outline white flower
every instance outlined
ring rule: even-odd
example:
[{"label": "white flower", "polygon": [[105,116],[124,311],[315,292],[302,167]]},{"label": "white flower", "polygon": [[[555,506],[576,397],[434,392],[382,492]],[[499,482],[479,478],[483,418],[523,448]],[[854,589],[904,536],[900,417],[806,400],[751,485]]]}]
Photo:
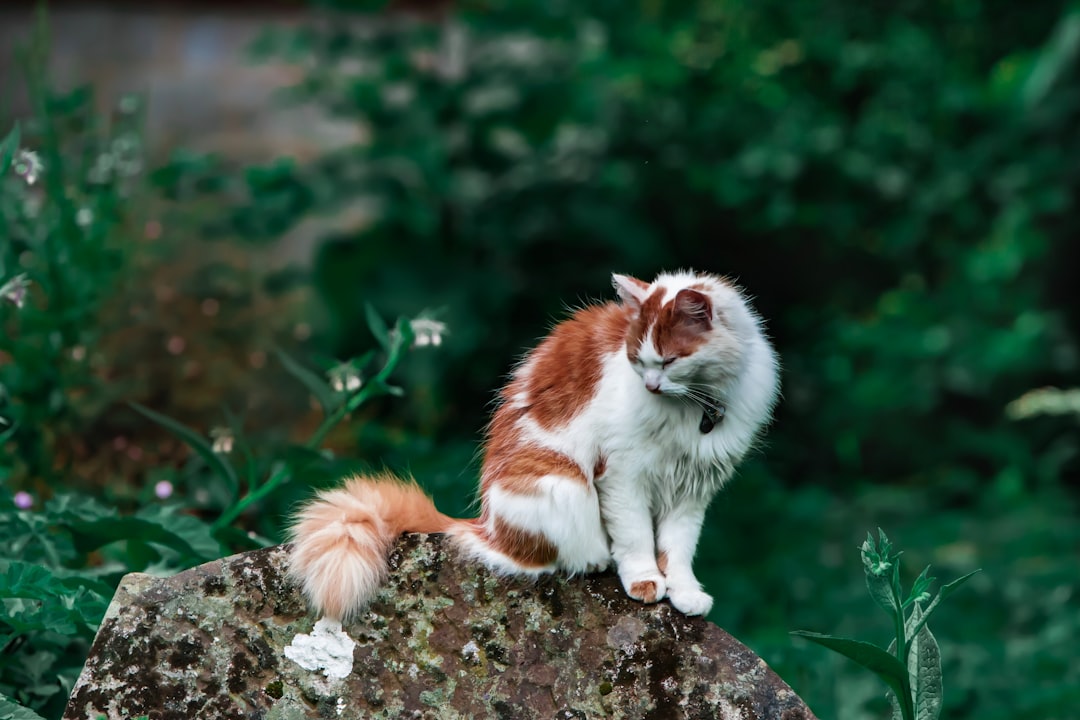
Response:
[{"label": "white flower", "polygon": [[359,390],[363,384],[363,380],[355,368],[350,363],[343,363],[330,370],[327,374],[329,380],[332,388],[337,392],[342,393],[353,393]]},{"label": "white flower", "polygon": [[76,214],[76,223],[81,227],[87,227],[93,222],[93,212],[90,208],[83,207],[78,210]]},{"label": "white flower", "polygon": [[447,327],[445,323],[428,318],[419,317],[410,321],[410,326],[414,336],[414,340],[413,347],[440,346],[442,342],[442,336],[447,333]]},{"label": "white flower", "polygon": [[25,274],[20,274],[9,280],[0,287],[0,300],[5,300],[13,304],[18,308],[22,308],[25,303],[28,288],[30,283]]},{"label": "white flower", "polygon": [[20,150],[16,156],[12,166],[16,174],[22,177],[28,185],[34,185],[43,170],[44,166],[37,153],[27,150]]},{"label": "white flower", "polygon": [[230,429],[220,427],[212,429],[210,435],[213,441],[212,447],[212,451],[217,454],[227,454],[232,452],[234,443],[234,438]]}]

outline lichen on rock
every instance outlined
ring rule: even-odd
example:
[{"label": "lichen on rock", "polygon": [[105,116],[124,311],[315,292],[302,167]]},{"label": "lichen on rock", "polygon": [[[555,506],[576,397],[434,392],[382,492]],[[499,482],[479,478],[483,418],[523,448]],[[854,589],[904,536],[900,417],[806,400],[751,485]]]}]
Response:
[{"label": "lichen on rock", "polygon": [[285,573],[288,545],[250,552],[213,562],[164,580],[134,573],[123,579],[63,716],[68,720],[124,719],[146,715],[152,720],[258,718],[286,720],[305,718],[691,718],[812,720],[813,714],[765,663],[719,628],[702,619],[685,617],[665,603],[645,606],[627,598],[612,573],[576,578],[546,577],[536,581],[499,577],[452,554],[439,536],[405,535],[392,552],[390,577],[369,609],[343,628],[312,616]]}]

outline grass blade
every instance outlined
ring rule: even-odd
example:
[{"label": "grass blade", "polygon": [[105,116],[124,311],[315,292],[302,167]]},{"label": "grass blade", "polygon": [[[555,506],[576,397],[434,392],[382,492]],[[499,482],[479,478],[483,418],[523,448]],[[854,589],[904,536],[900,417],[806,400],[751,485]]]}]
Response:
[{"label": "grass blade", "polygon": [[339,397],[321,376],[307,368],[280,349],[275,349],[275,353],[280,361],[287,371],[307,388],[319,403],[325,416],[331,414],[336,408],[339,402]]}]

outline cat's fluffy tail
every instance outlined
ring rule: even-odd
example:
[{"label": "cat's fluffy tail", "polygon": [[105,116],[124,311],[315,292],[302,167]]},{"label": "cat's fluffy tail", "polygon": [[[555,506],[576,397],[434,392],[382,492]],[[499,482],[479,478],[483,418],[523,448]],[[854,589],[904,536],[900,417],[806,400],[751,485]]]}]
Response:
[{"label": "cat's fluffy tail", "polygon": [[290,559],[290,575],[300,584],[311,605],[323,615],[346,621],[370,601],[387,575],[389,549],[402,532],[447,532],[457,521],[439,512],[431,500],[415,483],[386,474],[367,477],[352,477],[343,487],[322,492],[299,513],[291,530],[293,546]]}]

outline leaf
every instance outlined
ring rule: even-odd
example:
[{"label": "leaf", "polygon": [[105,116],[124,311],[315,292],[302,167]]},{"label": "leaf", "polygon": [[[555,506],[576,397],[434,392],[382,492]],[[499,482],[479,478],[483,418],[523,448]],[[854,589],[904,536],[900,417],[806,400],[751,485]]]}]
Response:
[{"label": "leaf", "polygon": [[[937,720],[941,712],[942,700],[942,674],[940,652],[937,642],[925,623],[922,628],[911,642],[908,659],[908,671],[914,682],[913,697],[916,713],[916,720]],[[923,614],[917,603],[911,617],[917,622]]]},{"label": "leaf", "polygon": [[0,143],[0,176],[6,173],[11,166],[14,157],[19,148],[21,137],[20,128],[17,122],[13,128]]},{"label": "leaf", "polygon": [[227,483],[231,493],[235,496],[239,489],[239,485],[235,469],[228,463],[223,460],[219,454],[214,452],[211,445],[203,437],[184,425],[166,416],[151,410],[138,403],[133,402],[129,405],[138,412],[161,425],[177,436],[196,452],[220,478]]},{"label": "leaf", "polygon": [[842,638],[806,631],[793,631],[792,635],[802,637],[839,653],[878,675],[894,692],[901,706],[905,720],[913,720],[914,714],[911,705],[911,689],[907,669],[895,657],[879,647],[870,643]]},{"label": "leaf", "polygon": [[309,390],[319,403],[325,415],[329,415],[336,408],[340,401],[338,395],[320,375],[308,369],[283,351],[275,348],[275,353],[285,369],[305,386]]},{"label": "leaf", "polygon": [[980,569],[975,570],[953,581],[942,586],[937,595],[922,613],[921,618],[913,623],[905,632],[908,643],[925,626],[931,614],[943,600],[953,593],[961,584],[980,571]]},{"label": "leaf", "polygon": [[917,578],[914,582],[906,600],[904,601],[903,606],[905,609],[927,592],[930,586],[936,578],[927,576],[931,566],[927,566]]},{"label": "leaf", "polygon": [[44,718],[33,711],[13,701],[0,693],[0,720],[44,720]]},{"label": "leaf", "polygon": [[182,556],[197,561],[205,561],[218,558],[221,554],[220,545],[214,540],[207,526],[194,517],[175,513],[165,506],[151,506],[140,511],[137,516],[108,518],[89,522],[71,522],[72,529],[84,536],[83,550],[87,552],[112,542],[130,540],[163,545],[179,552]]},{"label": "leaf", "polygon": [[1073,8],[1067,11],[1065,16],[1059,22],[1052,37],[1043,48],[1020,89],[1021,102],[1028,108],[1032,108],[1041,103],[1075,63],[1080,51],[1080,9]]},{"label": "leaf", "polygon": [[11,561],[7,566],[3,575],[0,579],[0,598],[21,598],[39,600],[44,600],[57,594],[57,589],[59,585],[48,570],[41,566],[19,561]]},{"label": "leaf", "polygon": [[894,692],[887,693],[892,713],[891,720],[904,720],[903,713],[896,696]]},{"label": "leaf", "polygon": [[371,304],[365,302],[365,314],[368,325],[372,333],[376,340],[385,350],[389,350],[391,346],[391,340],[388,326]]},{"label": "leaf", "polygon": [[213,536],[209,525],[196,517],[178,511],[172,506],[152,505],[141,509],[136,513],[136,517],[155,523],[174,536],[184,541],[192,550],[197,558],[203,560],[212,560],[220,558],[222,554],[222,547]]}]

